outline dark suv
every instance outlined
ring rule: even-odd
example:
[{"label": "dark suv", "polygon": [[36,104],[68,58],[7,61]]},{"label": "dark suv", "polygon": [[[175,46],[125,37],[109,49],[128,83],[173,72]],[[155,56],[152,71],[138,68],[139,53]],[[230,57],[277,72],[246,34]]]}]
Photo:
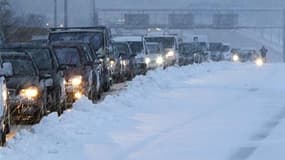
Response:
[{"label": "dark suv", "polygon": [[3,63],[10,63],[12,67],[12,74],[6,77],[6,81],[9,95],[8,96],[8,103],[11,114],[11,119],[13,123],[38,123],[45,114],[46,107],[47,105],[45,100],[46,98],[44,92],[46,90],[44,85],[41,83],[39,71],[36,65],[32,59],[27,53],[23,52],[1,51],[0,54]]},{"label": "dark suv", "polygon": [[81,27],[59,28],[51,28],[50,30],[48,39],[49,43],[57,42],[72,41],[81,41],[87,43],[89,43],[92,49],[96,54],[97,59],[101,61],[103,66],[102,75],[103,82],[102,87],[104,91],[108,91],[109,90],[112,83],[111,71],[109,69],[109,56],[111,52],[111,33],[110,29],[104,26],[98,26],[96,27]]},{"label": "dark suv", "polygon": [[25,44],[9,44],[11,45],[6,45],[2,47],[1,48],[2,51],[14,51],[27,52],[32,58],[38,67],[40,74],[40,79],[43,84],[45,89],[44,94],[48,95],[47,96],[46,103],[47,105],[46,110],[47,108],[46,113],[57,111],[59,115],[64,111],[65,107],[65,94],[63,94],[65,90],[64,87],[64,79],[63,74],[62,72],[58,70],[59,66],[58,62],[53,53],[52,54],[52,50],[49,46],[45,45]]},{"label": "dark suv", "polygon": [[179,46],[179,64],[180,66],[185,65],[196,63],[201,63],[207,60],[208,53],[205,51],[207,51],[206,48],[203,43],[197,42],[192,42],[190,43],[181,43]]},{"label": "dark suv", "polygon": [[57,59],[59,63],[59,70],[63,72],[65,80],[65,85],[67,100],[69,107],[75,100],[79,99],[82,95],[86,95],[90,100],[94,101],[99,99],[101,94],[100,85],[100,79],[97,70],[97,66],[94,62],[90,50],[87,45],[83,43],[73,42],[61,42],[59,43],[53,43],[52,46],[54,54]]},{"label": "dark suv", "polygon": [[[121,80],[130,80],[135,77],[135,72],[136,62],[135,57],[136,55],[132,53],[131,49],[128,43],[122,42],[113,42],[114,51],[112,52],[114,53],[111,60],[113,60],[113,64],[117,64],[115,65],[119,66],[119,73]],[[112,61],[111,62],[112,64]]]}]

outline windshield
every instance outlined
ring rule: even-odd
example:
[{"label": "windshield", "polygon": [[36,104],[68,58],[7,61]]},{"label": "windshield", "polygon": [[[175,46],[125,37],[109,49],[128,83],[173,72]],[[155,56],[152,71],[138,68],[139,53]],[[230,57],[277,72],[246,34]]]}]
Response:
[{"label": "windshield", "polygon": [[4,62],[11,62],[13,67],[13,75],[18,75],[23,76],[27,75],[34,76],[36,75],[36,70],[34,65],[31,60],[26,58],[20,57],[6,57],[8,58],[4,58]]},{"label": "windshield", "polygon": [[144,48],[143,47],[143,42],[129,42],[130,47],[133,53],[137,54],[141,54],[142,53]]},{"label": "windshield", "polygon": [[127,44],[125,43],[115,43],[114,46],[117,52],[117,53],[116,57],[117,56],[124,54],[122,55],[128,55],[129,53],[129,48]]},{"label": "windshield", "polygon": [[236,50],[236,52],[232,52],[239,55],[239,56],[246,57],[251,56],[256,53],[255,52],[254,50]]},{"label": "windshield", "polygon": [[180,45],[180,49],[181,51],[179,52],[184,53],[186,53],[191,52],[189,53],[198,52],[202,52],[206,50],[205,43],[199,43],[201,42],[196,43],[198,42],[195,42],[191,43]]},{"label": "windshield", "polygon": [[148,54],[160,54],[161,53],[160,49],[160,45],[158,44],[147,44]]},{"label": "windshield", "polygon": [[179,48],[179,53],[183,54],[184,55],[192,55],[194,50],[194,45],[190,44],[181,44]]},{"label": "windshield", "polygon": [[222,47],[222,43],[210,43],[210,45],[209,50],[212,51],[221,51],[223,46]]},{"label": "windshield", "polygon": [[98,51],[99,49],[104,47],[104,36],[102,32],[65,32],[61,33],[54,33],[50,34],[50,40],[51,42],[66,41],[82,41],[86,42],[91,43],[91,44],[95,51]]},{"label": "windshield", "polygon": [[39,68],[39,70],[52,70],[53,68],[52,57],[51,57],[49,49],[27,49],[26,51],[31,55],[36,64]]},{"label": "windshield", "polygon": [[222,50],[221,48],[222,52],[226,52],[230,51],[230,47],[226,45],[222,46]]},{"label": "windshield", "polygon": [[80,55],[78,54],[80,54],[77,48],[56,48],[55,51],[55,53],[60,65],[65,65],[80,66],[81,62],[80,59]]},{"label": "windshield", "polygon": [[164,50],[165,49],[174,48],[175,46],[175,38],[173,37],[145,37],[146,42],[152,42],[161,43]]}]

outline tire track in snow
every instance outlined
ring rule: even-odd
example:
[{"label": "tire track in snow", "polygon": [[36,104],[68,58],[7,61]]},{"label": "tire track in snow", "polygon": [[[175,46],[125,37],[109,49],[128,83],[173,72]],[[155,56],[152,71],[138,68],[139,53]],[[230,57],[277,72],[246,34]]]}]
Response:
[{"label": "tire track in snow", "polygon": [[269,121],[262,127],[260,131],[259,131],[250,138],[250,141],[254,143],[250,145],[242,147],[235,153],[230,157],[230,160],[246,160],[251,157],[250,156],[254,154],[254,152],[258,149],[259,145],[259,143],[266,139],[268,137],[269,137],[272,132],[285,118],[285,108],[283,108],[280,112]]},{"label": "tire track in snow", "polygon": [[[122,160],[126,160],[130,154],[135,153],[146,147],[150,144],[155,141],[163,138],[166,137],[171,134],[176,132],[178,130],[185,127],[186,126],[190,125],[194,122],[198,120],[208,116],[212,114],[214,114],[220,111],[228,108],[228,106],[223,106],[225,107],[216,107],[212,109],[199,114],[196,116],[192,118],[182,122],[175,125],[162,130],[155,134],[147,137],[142,140],[139,142],[129,147],[127,148],[129,149],[122,151],[124,152],[117,155],[119,156],[115,156],[115,159]],[[240,98],[242,97],[241,95]]]}]

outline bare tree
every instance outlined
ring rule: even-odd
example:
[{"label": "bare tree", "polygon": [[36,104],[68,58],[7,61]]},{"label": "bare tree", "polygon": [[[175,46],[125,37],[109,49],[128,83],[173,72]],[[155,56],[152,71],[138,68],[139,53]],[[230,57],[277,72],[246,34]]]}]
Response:
[{"label": "bare tree", "polygon": [[10,5],[8,1],[9,0],[0,0],[0,37],[1,35],[2,39],[5,39],[9,31],[8,32],[9,27],[13,25],[14,21],[13,20],[13,13],[10,7]]}]

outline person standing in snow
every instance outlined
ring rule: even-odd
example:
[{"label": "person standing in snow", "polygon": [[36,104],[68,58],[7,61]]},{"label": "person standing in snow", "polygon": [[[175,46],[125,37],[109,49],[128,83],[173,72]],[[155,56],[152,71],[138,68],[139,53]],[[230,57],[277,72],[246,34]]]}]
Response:
[{"label": "person standing in snow", "polygon": [[262,46],[262,48],[260,50],[261,55],[262,59],[266,62],[267,52],[269,51],[264,47],[266,46]]}]

